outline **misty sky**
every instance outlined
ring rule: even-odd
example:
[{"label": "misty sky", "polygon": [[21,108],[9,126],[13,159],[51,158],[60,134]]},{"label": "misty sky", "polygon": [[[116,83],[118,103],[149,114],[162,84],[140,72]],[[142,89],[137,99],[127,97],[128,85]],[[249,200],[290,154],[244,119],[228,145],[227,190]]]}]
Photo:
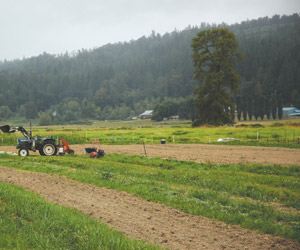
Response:
[{"label": "misty sky", "polygon": [[300,13],[300,0],[177,0],[73,0],[0,0],[0,60],[12,59],[35,56],[45,52],[53,54],[76,51],[83,48],[90,49],[109,43],[128,41],[137,39],[142,36],[149,36],[152,30],[163,35],[165,33],[183,29],[190,25],[199,25],[203,22],[219,24],[223,22],[230,24],[266,16]]}]

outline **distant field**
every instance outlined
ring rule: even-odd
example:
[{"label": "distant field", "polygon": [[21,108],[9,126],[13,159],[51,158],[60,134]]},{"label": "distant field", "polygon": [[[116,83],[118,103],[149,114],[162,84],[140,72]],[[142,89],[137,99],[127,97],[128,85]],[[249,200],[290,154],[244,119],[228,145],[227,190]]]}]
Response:
[{"label": "distant field", "polygon": [[[90,125],[75,125],[53,126],[42,127],[38,126],[33,126],[33,134],[42,136],[52,136],[55,138],[63,138],[72,144],[80,144],[89,143],[89,139],[99,138],[102,144],[138,144],[144,142],[148,144],[155,144],[160,143],[163,138],[168,143],[219,143],[218,139],[230,138],[234,141],[224,142],[228,144],[249,145],[255,145],[276,146],[300,148],[300,124],[299,119],[290,120],[271,122],[270,121],[237,123],[235,126],[211,127],[206,127],[192,128],[190,121],[170,121],[166,122],[138,121],[109,122],[95,122]],[[15,145],[17,137],[22,137],[21,133],[11,134],[2,134],[0,136],[0,145]],[[29,124],[22,124],[25,128],[29,129]]]}]

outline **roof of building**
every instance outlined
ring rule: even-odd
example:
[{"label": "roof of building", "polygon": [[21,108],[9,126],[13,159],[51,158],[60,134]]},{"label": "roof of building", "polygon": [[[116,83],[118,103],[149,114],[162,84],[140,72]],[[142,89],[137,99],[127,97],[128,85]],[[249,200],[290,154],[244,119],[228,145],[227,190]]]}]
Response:
[{"label": "roof of building", "polygon": [[295,109],[297,110],[297,108],[293,107],[283,107],[283,111],[291,111]]},{"label": "roof of building", "polygon": [[297,113],[299,113],[300,111],[300,110],[295,107],[284,107],[283,110],[283,114],[287,115],[291,115]]},{"label": "roof of building", "polygon": [[139,115],[141,116],[148,115],[152,115],[153,110],[146,110],[146,111]]}]

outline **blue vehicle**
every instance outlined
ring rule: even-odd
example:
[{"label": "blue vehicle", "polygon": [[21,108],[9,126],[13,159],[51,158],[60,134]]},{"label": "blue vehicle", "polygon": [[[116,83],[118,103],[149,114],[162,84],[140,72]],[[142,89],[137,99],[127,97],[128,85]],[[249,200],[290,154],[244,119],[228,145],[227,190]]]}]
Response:
[{"label": "blue vehicle", "polygon": [[31,128],[29,133],[22,127],[16,127],[12,129],[11,129],[9,125],[5,125],[0,127],[1,131],[5,133],[14,133],[18,131],[22,133],[25,138],[18,138],[17,141],[18,144],[16,148],[18,149],[18,155],[21,156],[28,156],[30,151],[36,152],[38,150],[41,156],[52,156],[57,154],[58,147],[57,146],[54,139],[52,137],[46,138],[42,138],[39,136],[34,137],[33,138]]}]

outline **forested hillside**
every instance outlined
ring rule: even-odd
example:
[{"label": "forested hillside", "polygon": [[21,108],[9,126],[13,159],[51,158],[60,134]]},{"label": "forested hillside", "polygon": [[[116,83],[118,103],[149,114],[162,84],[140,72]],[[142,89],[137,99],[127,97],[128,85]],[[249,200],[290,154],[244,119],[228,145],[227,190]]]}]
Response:
[{"label": "forested hillside", "polygon": [[[176,31],[162,35],[153,32],[149,37],[142,37],[137,40],[124,43],[110,44],[91,50],[82,49],[76,52],[59,55],[50,55],[46,53],[39,56],[20,60],[0,62],[0,119],[10,116],[23,116],[30,118],[41,117],[44,123],[71,121],[83,118],[101,119],[124,119],[140,114],[146,109],[152,109],[159,103],[165,104],[169,103],[178,108],[168,109],[169,114],[175,115],[179,112],[182,117],[191,118],[193,106],[193,90],[199,83],[193,80],[193,66],[191,46],[192,39],[200,30],[212,28],[213,25],[203,23],[196,27],[188,27],[182,31]],[[257,20],[247,21],[227,27],[236,34],[240,50],[244,55],[244,60],[237,68],[242,77],[241,87],[238,96],[234,97],[240,110],[252,109],[254,113],[263,108],[267,110],[272,102],[300,107],[300,19],[298,13],[291,16],[277,16],[261,18]]]}]

